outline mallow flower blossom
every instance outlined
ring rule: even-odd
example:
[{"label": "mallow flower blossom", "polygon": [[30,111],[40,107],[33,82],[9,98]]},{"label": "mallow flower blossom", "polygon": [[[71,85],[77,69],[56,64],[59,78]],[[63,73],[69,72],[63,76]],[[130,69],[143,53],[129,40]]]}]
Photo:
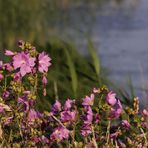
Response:
[{"label": "mallow flower blossom", "polygon": [[3,98],[5,99],[9,97],[10,93],[9,91],[4,91],[2,95]]},{"label": "mallow flower blossom", "polygon": [[111,108],[110,116],[111,120],[113,118],[118,118],[121,114],[123,109],[121,103],[119,99],[118,99],[115,105]]},{"label": "mallow flower blossom", "polygon": [[64,110],[70,110],[72,106],[75,102],[75,100],[67,99],[64,105]]},{"label": "mallow flower blossom", "polygon": [[4,112],[4,107],[0,105],[0,113]]},{"label": "mallow flower blossom", "polygon": [[130,123],[126,120],[122,120],[121,124],[123,128],[127,129],[127,131],[130,127]]},{"label": "mallow flower blossom", "polygon": [[12,63],[6,63],[2,66],[4,66],[4,68],[10,72],[14,69],[13,68]]},{"label": "mallow flower blossom", "polygon": [[93,120],[93,113],[91,107],[88,107],[86,111],[86,113],[83,117],[84,123],[87,124],[91,124]]},{"label": "mallow flower blossom", "polygon": [[16,69],[20,68],[20,72],[22,77],[26,74],[31,72],[33,67],[34,67],[35,63],[35,58],[33,58],[29,57],[29,54],[24,54],[26,53],[22,52],[17,54],[13,57],[13,63],[14,69]]},{"label": "mallow flower blossom", "polygon": [[144,116],[148,116],[148,111],[145,109],[144,108],[142,112]]},{"label": "mallow flower blossom", "polygon": [[50,139],[53,141],[58,141],[59,142],[65,139],[68,139],[69,137],[70,131],[67,129],[63,127],[59,126],[58,127],[54,129],[53,133],[50,135]]},{"label": "mallow flower blossom", "polygon": [[14,74],[13,80],[16,81],[20,81],[21,80],[21,76],[20,72],[18,72]]},{"label": "mallow flower blossom", "polygon": [[85,137],[86,137],[92,133],[92,129],[90,124],[84,124],[81,129],[81,135]]},{"label": "mallow flower blossom", "polygon": [[28,114],[28,122],[30,125],[35,123],[34,122],[35,120],[40,118],[42,116],[41,113],[38,112],[33,109],[31,109]]},{"label": "mallow flower blossom", "polygon": [[62,122],[65,122],[63,123],[67,122],[71,122],[75,120],[76,116],[76,112],[74,111],[70,112],[72,111],[65,111],[61,112],[60,116],[61,114],[61,118],[60,118]]},{"label": "mallow flower blossom", "polygon": [[95,98],[94,94],[91,94],[89,98],[89,96],[86,96],[83,100],[82,105],[85,106],[92,106],[94,102],[94,96]]},{"label": "mallow flower blossom", "polygon": [[107,94],[106,99],[107,103],[112,106],[114,106],[115,105],[117,101],[116,98],[116,94],[111,91]]},{"label": "mallow flower blossom", "polygon": [[95,118],[95,122],[96,124],[100,123],[101,118],[100,117],[99,113],[96,113]]},{"label": "mallow flower blossom", "polygon": [[55,114],[60,111],[61,111],[61,104],[57,99],[56,101],[53,105],[51,109],[51,111],[54,115]]},{"label": "mallow flower blossom", "polygon": [[48,71],[48,67],[51,65],[50,60],[51,62],[51,58],[46,54],[44,53],[46,52],[43,52],[39,54],[38,59],[38,70],[42,73],[47,72]]},{"label": "mallow flower blossom", "polygon": [[20,111],[27,112],[29,111],[29,107],[30,107],[29,103],[26,97],[19,97],[18,99],[18,103],[21,107]]},{"label": "mallow flower blossom", "polygon": [[82,116],[83,124],[81,128],[81,135],[85,137],[92,133],[92,127],[91,129],[93,118],[93,114],[92,110],[90,106],[88,106],[84,108],[85,110],[85,114]]}]

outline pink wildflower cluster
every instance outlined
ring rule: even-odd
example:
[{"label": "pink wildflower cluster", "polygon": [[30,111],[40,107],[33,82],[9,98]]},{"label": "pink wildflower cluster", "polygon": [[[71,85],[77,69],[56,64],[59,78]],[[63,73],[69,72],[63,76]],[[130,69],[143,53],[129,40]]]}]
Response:
[{"label": "pink wildflower cluster", "polygon": [[[37,53],[35,48],[33,47],[29,48],[31,49],[25,49],[27,50],[17,53],[15,53],[9,50],[7,50],[5,51],[5,55],[10,56],[12,56],[13,60],[10,64],[14,70],[18,70],[18,72],[22,78],[24,76],[28,73],[36,73],[37,71],[37,70],[42,73],[44,73],[48,71],[48,67],[51,65],[50,60],[51,62],[51,58],[44,52],[38,54],[38,56],[36,56],[36,52]],[[34,56],[33,54],[31,55],[32,50],[34,52]],[[21,44],[25,44],[23,41]]]},{"label": "pink wildflower cluster", "polygon": [[10,57],[11,61],[7,63],[0,61],[0,134],[0,147],[46,147],[44,148],[53,147],[88,147],[92,148],[103,147],[118,147],[122,148],[127,147],[138,147],[143,148],[147,147],[148,125],[148,109],[139,110],[139,102],[138,98],[134,98],[132,107],[124,107],[120,99],[117,98],[115,93],[104,87],[97,89],[93,89],[93,92],[89,95],[80,100],[67,99],[64,103],[59,99],[55,101],[55,102],[48,111],[43,111],[41,112],[36,109],[37,101],[40,95],[44,100],[45,93],[39,95],[39,92],[44,92],[47,84],[47,74],[51,59],[45,52],[40,53],[31,45],[22,41],[19,41],[20,52],[13,52],[9,50],[5,50],[5,55]]}]

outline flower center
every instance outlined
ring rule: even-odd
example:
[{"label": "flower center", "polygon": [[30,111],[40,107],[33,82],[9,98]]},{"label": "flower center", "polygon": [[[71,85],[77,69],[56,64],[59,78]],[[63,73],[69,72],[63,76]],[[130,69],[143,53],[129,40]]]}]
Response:
[{"label": "flower center", "polygon": [[21,64],[25,64],[25,60],[23,60],[22,59]]}]

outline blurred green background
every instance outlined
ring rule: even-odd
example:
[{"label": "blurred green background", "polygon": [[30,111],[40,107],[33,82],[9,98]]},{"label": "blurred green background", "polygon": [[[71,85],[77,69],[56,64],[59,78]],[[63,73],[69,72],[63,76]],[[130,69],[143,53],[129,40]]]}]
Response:
[{"label": "blurred green background", "polygon": [[[67,23],[68,19],[68,10],[75,6],[83,4],[87,4],[87,6],[94,5],[99,6],[104,2],[106,1],[102,0],[14,0],[16,1],[8,0],[0,0],[0,42],[0,48],[9,48],[16,47],[14,46],[17,40],[20,39],[32,42],[36,42],[40,45],[44,45],[49,42],[50,38],[53,38],[53,36],[57,36],[59,35],[55,33],[57,28],[55,27],[58,23],[58,26],[62,25],[63,23]],[[91,12],[92,14],[91,8],[90,10],[89,8],[87,13]]]}]

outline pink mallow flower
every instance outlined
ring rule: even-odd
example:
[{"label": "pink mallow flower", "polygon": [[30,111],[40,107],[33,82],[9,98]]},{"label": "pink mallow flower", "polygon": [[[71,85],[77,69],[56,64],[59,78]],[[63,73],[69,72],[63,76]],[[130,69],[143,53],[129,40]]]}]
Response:
[{"label": "pink mallow flower", "polygon": [[116,139],[118,137],[119,133],[118,131],[115,132],[110,134],[110,138],[112,139]]},{"label": "pink mallow flower", "polygon": [[126,145],[119,139],[118,138],[117,143],[119,147],[120,148],[126,148]]},{"label": "pink mallow flower", "polygon": [[5,63],[4,66],[4,68],[10,72],[14,69],[13,68],[12,63]]},{"label": "pink mallow flower", "polygon": [[64,110],[70,110],[72,106],[75,102],[75,100],[67,99],[64,105]]},{"label": "pink mallow flower", "polygon": [[115,105],[117,101],[116,98],[116,94],[111,91],[107,94],[106,99],[107,103],[112,106],[114,106]]},{"label": "pink mallow flower", "polygon": [[38,61],[39,59],[38,63],[39,65],[38,70],[42,73],[47,72],[48,71],[48,67],[51,65],[50,60],[51,62],[51,58],[46,54],[44,53],[46,52],[43,52],[39,54]]},{"label": "pink mallow flower", "polygon": [[60,111],[61,111],[61,105],[60,101],[56,100],[56,101],[53,105],[51,109],[51,111],[54,115],[55,114]]},{"label": "pink mallow flower", "polygon": [[110,117],[111,119],[116,118],[118,118],[121,114],[123,110],[120,100],[117,100],[116,104],[111,108]]},{"label": "pink mallow flower", "polygon": [[36,136],[32,137],[32,139],[31,140],[37,144],[37,143],[41,142],[45,144],[50,144],[50,142],[48,138],[43,135],[40,137]]},{"label": "pink mallow flower", "polygon": [[148,123],[146,122],[142,122],[141,125],[143,128],[147,128],[148,127]]},{"label": "pink mallow flower", "polygon": [[36,119],[38,119],[42,116],[40,112],[38,112],[33,109],[31,109],[28,114],[28,121],[30,125],[33,125]]},{"label": "pink mallow flower", "polygon": [[94,96],[95,98],[94,94],[91,94],[90,98],[89,96],[86,96],[83,100],[82,105],[85,106],[92,106],[94,102]]},{"label": "pink mallow flower", "polygon": [[61,119],[60,117],[61,121],[65,123],[66,122],[71,122],[75,121],[76,117],[76,111],[71,111],[73,112],[69,111],[64,111],[60,113],[61,117]]},{"label": "pink mallow flower", "polygon": [[99,93],[99,89],[95,88],[93,88],[93,93]]},{"label": "pink mallow flower", "polygon": [[84,124],[81,129],[81,135],[85,137],[86,137],[92,133],[92,131],[91,124]]},{"label": "pink mallow flower", "polygon": [[83,122],[84,122],[81,129],[81,135],[85,137],[92,133],[92,128],[91,127],[93,119],[93,114],[92,110],[90,106],[86,106],[88,107],[85,107],[85,113],[82,117]]},{"label": "pink mallow flower", "polygon": [[84,109],[86,109],[86,112],[84,116],[83,117],[84,124],[91,124],[93,120],[93,112],[90,106]]},{"label": "pink mallow flower", "polygon": [[26,97],[21,97],[23,98],[19,97],[18,99],[18,103],[21,107],[20,110],[24,112],[28,112],[29,111],[29,107],[30,107],[29,103]]},{"label": "pink mallow flower", "polygon": [[5,99],[9,97],[10,93],[9,91],[4,91],[2,95],[3,98]]},{"label": "pink mallow flower", "polygon": [[127,131],[130,127],[130,123],[126,120],[123,120],[121,124],[123,128],[127,129]]},{"label": "pink mallow flower", "polygon": [[16,69],[20,68],[20,73],[22,77],[27,73],[30,73],[31,72],[33,67],[34,67],[35,63],[35,58],[33,58],[29,57],[29,54],[24,54],[26,53],[22,52],[17,54],[13,57],[13,63],[14,69]]},{"label": "pink mallow flower", "polygon": [[101,118],[99,114],[100,113],[96,113],[95,118],[95,122],[96,124],[100,123]]},{"label": "pink mallow flower", "polygon": [[67,129],[63,127],[59,126],[60,127],[55,128],[53,132],[50,136],[50,139],[53,141],[58,141],[59,142],[65,139],[68,139],[69,137],[70,131]]},{"label": "pink mallow flower", "polygon": [[144,116],[148,116],[148,111],[145,109],[144,108],[142,112]]},{"label": "pink mallow flower", "polygon": [[21,76],[20,72],[18,72],[14,74],[13,80],[16,81],[20,81],[21,80]]},{"label": "pink mallow flower", "polygon": [[0,105],[0,113],[4,112],[4,107]]}]

